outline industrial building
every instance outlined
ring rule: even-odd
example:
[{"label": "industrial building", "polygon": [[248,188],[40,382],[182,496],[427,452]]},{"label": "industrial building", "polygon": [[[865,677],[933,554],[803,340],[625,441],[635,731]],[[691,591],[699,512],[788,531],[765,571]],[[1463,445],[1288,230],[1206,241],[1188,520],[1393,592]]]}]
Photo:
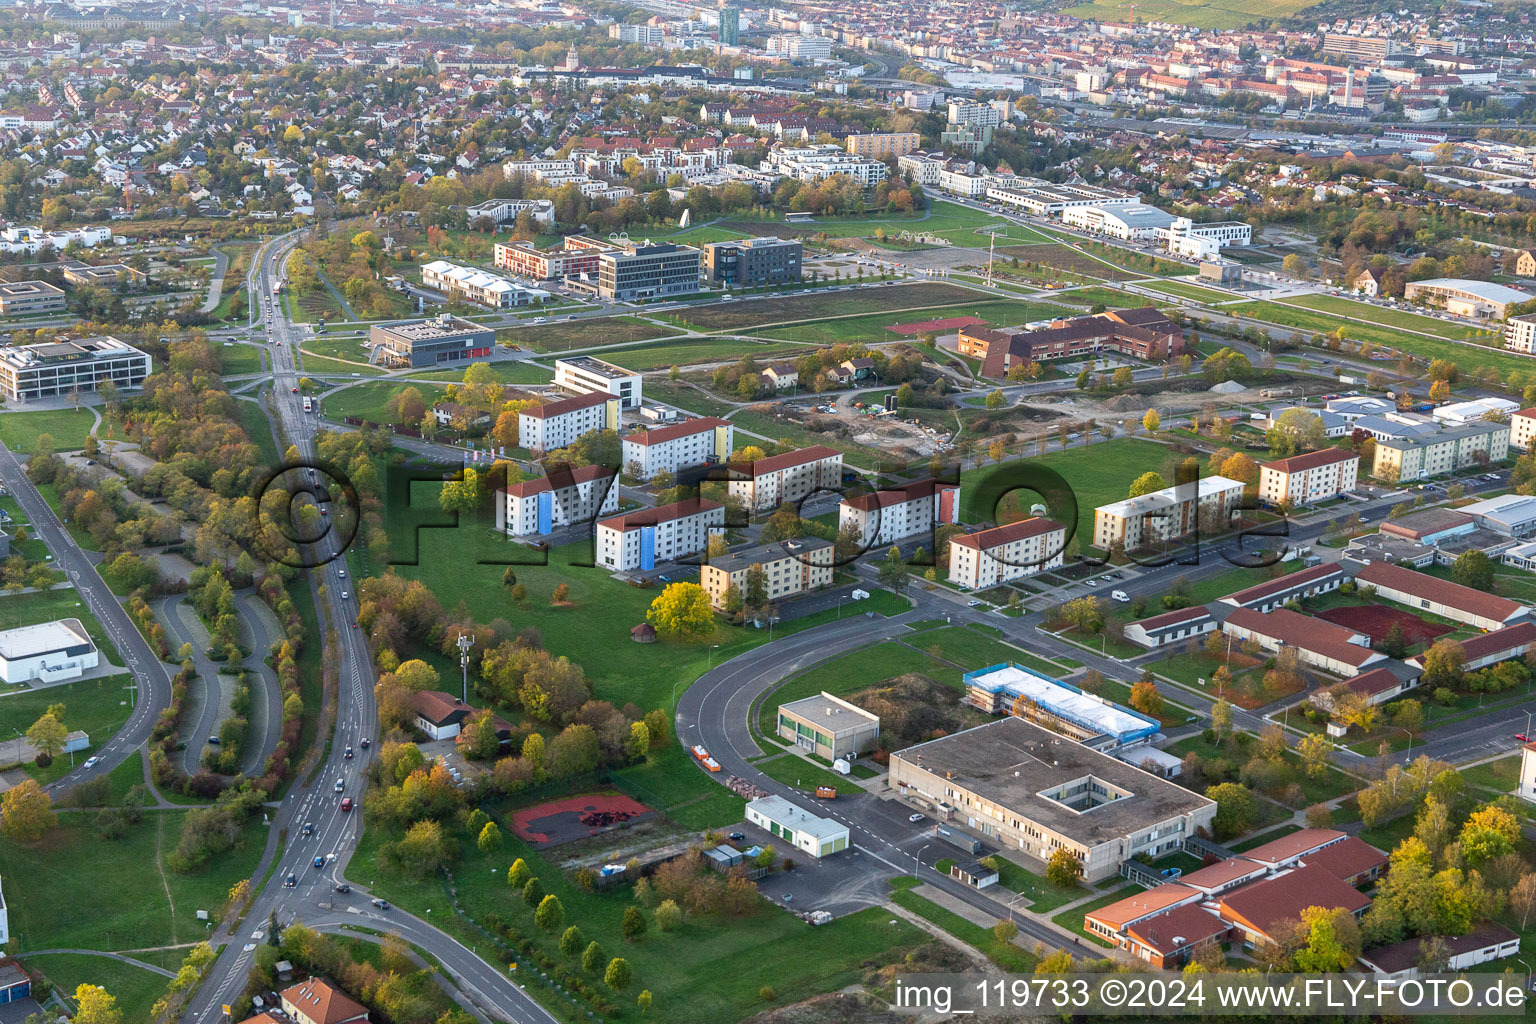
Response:
[{"label": "industrial building", "polygon": [[1033,517],[950,539],[948,581],[972,590],[985,588],[1060,566],[1063,562],[1066,543],[1065,526],[1046,518]]},{"label": "industrial building", "polygon": [[64,311],[66,307],[65,291],[45,281],[28,280],[13,282],[0,282],[0,315],[19,316]]},{"label": "industrial building", "polygon": [[701,498],[694,498],[672,504],[639,510],[599,521],[596,528],[597,560],[599,564],[615,571],[650,571],[659,562],[674,560],[705,551],[711,534],[725,530],[724,505]]},{"label": "industrial building", "polygon": [[142,284],[147,276],[144,272],[122,263],[91,265],[75,259],[60,262],[59,267],[66,284],[74,287],[94,286],[112,289],[122,285]]},{"label": "industrial building", "polygon": [[698,293],[700,289],[701,254],[699,249],[684,245],[659,243],[655,244],[631,244],[619,249],[603,251],[598,256],[597,291],[601,297],[612,300],[632,301]]},{"label": "industrial building", "polygon": [[140,387],[153,367],[149,355],[113,337],[102,336],[69,341],[58,341],[28,346],[0,347],[0,394],[8,403],[21,404],[33,400],[95,391],[102,382],[110,382],[121,391]]},{"label": "industrial building", "polygon": [[595,430],[618,429],[620,415],[619,400],[604,393],[591,393],[553,401],[519,412],[519,438],[523,447],[542,452],[566,447],[583,435]]},{"label": "industrial building", "polygon": [[988,199],[1020,207],[1026,212],[1038,216],[1059,216],[1069,209],[1094,206],[1101,207],[1119,207],[1139,205],[1141,195],[1131,192],[1124,192],[1087,185],[1065,184],[1047,184],[1034,186],[1014,186],[994,185],[987,188],[985,194]]},{"label": "industrial building", "polygon": [[841,486],[843,453],[825,446],[815,445],[809,447],[759,459],[750,463],[733,463],[728,470],[728,493],[739,498],[750,510],[763,510],[775,508],[785,502],[795,502],[818,490],[835,490]]},{"label": "industrial building", "polygon": [[764,237],[707,243],[703,248],[705,275],[711,283],[745,287],[797,283],[801,281],[803,243],[798,240]]},{"label": "industrial building", "polygon": [[1534,298],[1531,294],[1496,283],[1472,280],[1436,278],[1409,282],[1405,285],[1404,298],[1410,302],[1418,300],[1431,305],[1440,306],[1455,314],[1476,318],[1505,320],[1510,306],[1526,302]]},{"label": "industrial building", "polygon": [[771,795],[754,800],[747,804],[745,810],[746,819],[750,824],[763,829],[797,849],[816,859],[847,849],[850,841],[849,829],[834,820],[819,817],[781,797]]},{"label": "industrial building", "polygon": [[1097,749],[1111,750],[1148,739],[1158,733],[1161,727],[1158,721],[1030,669],[1010,663],[1002,663],[964,674],[963,679],[966,689],[964,702],[988,714],[1009,714],[1032,721]]},{"label": "industrial building", "polygon": [[0,680],[7,684],[59,682],[77,678],[99,665],[99,654],[81,621],[75,617],[21,627],[0,632]]},{"label": "industrial building", "polygon": [[445,363],[460,363],[490,356],[495,346],[495,331],[471,321],[445,313],[429,319],[401,321],[388,324],[374,324],[369,331],[369,343],[379,349],[382,361],[386,366],[419,368],[430,367]]},{"label": "industrial building", "polygon": [[879,744],[880,729],[878,717],[836,696],[823,692],[817,695],[779,705],[776,735],[824,759],[852,758],[875,749]]},{"label": "industrial building", "polygon": [[717,463],[728,457],[734,446],[734,429],[730,421],[712,417],[699,417],[647,430],[635,430],[621,438],[621,458],[625,472],[639,479],[649,480],[662,472],[677,474],[680,470]]},{"label": "industrial building", "polygon": [[1244,486],[1241,482],[1218,476],[1209,476],[1187,483],[1174,485],[1143,495],[1100,506],[1095,511],[1094,546],[1104,550],[1120,547],[1127,551],[1133,551],[1187,536],[1197,531],[1202,519],[1211,524],[1225,524],[1228,514],[1241,498]]},{"label": "industrial building", "polygon": [[579,395],[599,394],[617,398],[623,410],[639,409],[642,403],[642,378],[640,374],[592,356],[572,356],[555,360],[554,385]]},{"label": "industrial building", "polygon": [[557,471],[554,477],[545,476],[510,484],[505,490],[499,491],[495,507],[495,528],[514,536],[547,536],[557,527],[590,521],[598,516],[616,512],[618,508],[618,488],[614,485],[617,475],[610,469],[590,464],[567,472]]},{"label": "industrial building", "polygon": [[924,479],[896,488],[864,493],[843,500],[839,506],[839,531],[851,531],[865,547],[888,546],[910,537],[932,533],[940,525],[958,523],[960,488],[958,484],[948,484],[932,479]]},{"label": "industrial building", "polygon": [[831,584],[833,580],[835,548],[832,543],[816,538],[807,537],[752,546],[711,560],[700,568],[700,584],[709,595],[713,606],[719,611],[725,608],[732,587],[738,597],[745,598],[748,590],[748,573],[754,565],[760,567],[764,575],[764,599],[771,602],[805,593]]},{"label": "industrial building", "polygon": [[1092,884],[1117,875],[1122,864],[1142,853],[1152,859],[1181,847],[1185,838],[1211,826],[1216,808],[1214,801],[1020,718],[1010,717],[894,752],[890,759],[889,785],[903,798],[926,811],[948,827],[962,826],[997,844],[1045,862],[1056,849],[1065,848],[1081,862],[1083,879]]}]

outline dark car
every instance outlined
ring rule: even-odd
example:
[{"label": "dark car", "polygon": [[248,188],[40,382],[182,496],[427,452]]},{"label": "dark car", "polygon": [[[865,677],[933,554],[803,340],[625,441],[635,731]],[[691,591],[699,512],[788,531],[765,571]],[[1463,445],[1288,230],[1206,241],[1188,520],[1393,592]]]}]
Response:
[{"label": "dark car", "polygon": [[310,822],[306,822],[302,828],[302,835],[307,836],[311,836],[314,831],[314,825]]},{"label": "dark car", "polygon": [[360,745],[362,749],[368,749],[370,745],[370,738],[365,737],[360,740]]},{"label": "dark car", "polygon": [[744,841],[745,837],[744,833],[740,832],[733,832],[729,834],[729,840],[736,842]]},{"label": "dark car", "polygon": [[342,894],[351,893],[350,885],[346,883],[341,883],[335,886],[335,892]]},{"label": "dark car", "polygon": [[317,855],[313,861],[313,867],[320,868],[324,866],[325,862],[325,857],[322,855]]},{"label": "dark car", "polygon": [[296,887],[296,875],[290,872],[286,877],[284,883],[284,887],[291,888]]},{"label": "dark car", "polygon": [[385,900],[376,898],[371,901],[373,906],[379,909],[384,910],[389,909],[389,904]]},{"label": "dark car", "polygon": [[352,746],[347,746],[344,751],[344,759],[352,759],[354,756],[354,752]]}]

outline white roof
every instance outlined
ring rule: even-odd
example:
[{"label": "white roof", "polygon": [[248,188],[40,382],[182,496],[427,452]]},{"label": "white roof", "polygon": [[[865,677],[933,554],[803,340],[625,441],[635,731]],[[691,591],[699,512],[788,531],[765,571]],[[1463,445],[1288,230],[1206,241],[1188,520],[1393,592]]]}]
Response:
[{"label": "white roof", "polygon": [[1536,519],[1536,497],[1513,494],[1506,494],[1482,500],[1457,508],[1456,511],[1470,516],[1486,518],[1508,523],[1519,523]]},{"label": "white roof", "polygon": [[1010,693],[1021,694],[1047,710],[1081,723],[1091,723],[1112,737],[1147,729],[1148,721],[1088,694],[1076,691],[1046,678],[1013,665],[1005,665],[979,678],[987,685],[999,684]]},{"label": "white roof", "polygon": [[1411,282],[1409,286],[1451,289],[1461,291],[1492,303],[1520,303],[1531,299],[1533,295],[1497,283],[1463,279],[1438,278]]},{"label": "white roof", "polygon": [[1519,403],[1507,399],[1493,398],[1483,398],[1445,405],[1434,410],[1432,416],[1438,420],[1450,420],[1461,421],[1480,420],[1487,412],[1513,413],[1521,408]]},{"label": "white roof", "polygon": [[79,619],[69,618],[50,622],[26,626],[0,632],[0,659],[15,661],[84,645],[88,647],[93,645]]},{"label": "white roof", "polygon": [[[1188,484],[1171,486],[1137,497],[1125,499],[1098,507],[1097,511],[1125,518],[1164,508],[1188,499],[1189,495]],[[1204,500],[1213,495],[1234,489],[1241,490],[1244,485],[1240,482],[1217,475],[1202,477],[1198,480],[1198,500]]]},{"label": "white roof", "polygon": [[753,801],[747,805],[747,810],[753,810],[765,817],[797,832],[804,832],[824,842],[848,836],[848,828],[835,821],[818,817],[789,801],[776,795],[770,795]]}]

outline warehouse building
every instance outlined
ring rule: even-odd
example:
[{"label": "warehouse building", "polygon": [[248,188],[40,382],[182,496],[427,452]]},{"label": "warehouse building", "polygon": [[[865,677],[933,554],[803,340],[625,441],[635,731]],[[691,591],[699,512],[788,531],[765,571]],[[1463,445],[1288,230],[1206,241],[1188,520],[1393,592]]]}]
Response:
[{"label": "warehouse building", "polygon": [[1378,561],[1354,569],[1355,582],[1373,587],[1378,597],[1485,630],[1494,630],[1531,618],[1531,608],[1513,601],[1398,566]]},{"label": "warehouse building", "polygon": [[1067,529],[1063,525],[1042,517],[1032,517],[1017,522],[950,539],[948,581],[969,589],[982,589],[1063,565]]},{"label": "warehouse building", "polygon": [[642,403],[642,378],[640,374],[591,356],[575,356],[555,360],[554,385],[578,395],[593,394],[607,395],[618,399],[623,410],[638,409]]},{"label": "warehouse building", "polygon": [[602,393],[591,393],[553,401],[519,412],[519,438],[524,448],[545,452],[565,447],[592,430],[618,429],[620,412],[618,399]]},{"label": "warehouse building", "polygon": [[1536,496],[1505,494],[1473,502],[1459,507],[1455,512],[1467,518],[1472,525],[1486,529],[1500,535],[1516,539],[1524,539],[1536,534]]},{"label": "warehouse building", "polygon": [[1335,498],[1355,489],[1359,463],[1358,453],[1337,448],[1328,448],[1321,450],[1261,464],[1258,494],[1261,499],[1273,505],[1303,506]]},{"label": "warehouse building", "polygon": [[832,584],[836,549],[832,542],[807,537],[764,544],[742,549],[723,557],[713,558],[700,569],[700,584],[709,595],[713,606],[718,610],[725,609],[732,586],[738,597],[746,598],[749,572],[754,565],[761,567],[764,574],[765,600],[771,602],[805,593]]},{"label": "warehouse building", "polygon": [[1098,749],[1110,750],[1148,739],[1160,731],[1160,723],[1144,715],[1027,668],[1010,663],[1003,663],[967,673],[962,678],[967,691],[964,702],[988,714],[1009,714],[1043,725],[1051,730]]},{"label": "warehouse building", "polygon": [[843,500],[839,506],[839,531],[853,533],[865,547],[884,547],[914,536],[929,534],[941,525],[959,523],[960,486],[926,478],[897,488],[864,493]]},{"label": "warehouse building", "polygon": [[850,840],[848,828],[833,820],[819,817],[781,797],[771,795],[754,800],[745,806],[746,820],[751,824],[768,832],[810,856],[819,859],[848,848]]},{"label": "warehouse building", "polygon": [[1510,306],[1530,301],[1533,295],[1506,286],[1490,282],[1460,279],[1436,278],[1406,283],[1403,297],[1410,302],[1418,300],[1434,306],[1440,306],[1455,314],[1470,317],[1503,320],[1507,317]]},{"label": "warehouse building", "polygon": [[772,509],[785,502],[796,502],[818,490],[834,490],[840,488],[842,476],[842,453],[825,446],[816,445],[760,459],[750,463],[732,463],[728,470],[728,492],[742,501],[750,510]]},{"label": "warehouse building", "polygon": [[961,825],[1000,845],[1045,862],[1057,848],[1065,848],[1081,862],[1083,880],[1093,884],[1118,874],[1122,863],[1143,853],[1152,859],[1181,847],[1184,839],[1211,825],[1217,808],[1213,801],[1022,719],[1010,717],[892,753],[888,783],[902,797],[952,827]]},{"label": "warehouse building", "polygon": [[30,281],[0,282],[0,315],[17,316],[64,311],[66,307],[65,291],[45,281]]},{"label": "warehouse building", "polygon": [[0,393],[8,403],[21,404],[33,400],[95,391],[100,383],[109,381],[121,391],[140,387],[152,371],[149,355],[113,337],[103,336],[70,341],[58,341],[28,346],[0,347]]},{"label": "warehouse building", "polygon": [[1113,238],[1135,241],[1153,240],[1159,229],[1168,229],[1176,219],[1174,215],[1152,206],[1137,203],[1115,207],[1085,206],[1063,210],[1061,217],[1062,223]]},{"label": "warehouse building", "polygon": [[547,536],[557,527],[589,521],[600,515],[616,512],[618,508],[618,488],[614,486],[616,474],[610,469],[591,464],[565,473],[557,471],[554,477],[545,476],[512,484],[498,493],[499,497],[495,504],[495,529],[520,537]]},{"label": "warehouse building", "polygon": [[445,363],[460,363],[490,356],[495,346],[495,331],[472,322],[446,313],[430,319],[402,321],[371,326],[369,333],[370,345],[379,347],[382,361],[386,366],[419,368],[430,367]]},{"label": "warehouse building", "polygon": [[853,758],[878,747],[880,733],[878,717],[836,696],[823,692],[817,695],[779,705],[777,734],[783,739],[824,759]]},{"label": "warehouse building", "polygon": [[744,287],[797,283],[801,280],[803,244],[798,240],[768,236],[756,238],[709,243],[703,247],[706,278],[713,283]]},{"label": "warehouse building", "polygon": [[99,653],[79,619],[66,618],[51,622],[36,624],[0,632],[0,681],[10,684],[36,682],[51,683],[75,679],[99,665]]},{"label": "warehouse building", "polygon": [[599,564],[616,571],[650,571],[659,562],[670,561],[705,551],[711,533],[724,530],[724,505],[701,498],[694,498],[672,504],[645,509],[598,521],[596,530],[597,560]]},{"label": "warehouse building", "polygon": [[652,429],[632,431],[621,439],[622,464],[629,475],[648,481],[662,471],[677,474],[681,470],[720,462],[729,456],[734,444],[734,428],[729,421],[713,417],[699,417]]},{"label": "warehouse building", "polygon": [[1187,536],[1195,532],[1202,522],[1225,525],[1229,513],[1241,498],[1244,486],[1241,482],[1220,476],[1205,476],[1194,482],[1174,485],[1142,495],[1098,507],[1095,512],[1094,545],[1102,551],[1120,547],[1127,551],[1134,551]]}]

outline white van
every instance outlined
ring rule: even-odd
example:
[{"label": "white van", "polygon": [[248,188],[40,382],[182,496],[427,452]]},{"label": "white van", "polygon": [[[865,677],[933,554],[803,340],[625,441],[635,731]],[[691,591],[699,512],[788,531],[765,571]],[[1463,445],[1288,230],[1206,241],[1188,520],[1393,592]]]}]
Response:
[{"label": "white van", "polygon": [[1116,590],[1112,591],[1111,596],[1114,601],[1122,603],[1129,603],[1130,599],[1124,590]]}]

